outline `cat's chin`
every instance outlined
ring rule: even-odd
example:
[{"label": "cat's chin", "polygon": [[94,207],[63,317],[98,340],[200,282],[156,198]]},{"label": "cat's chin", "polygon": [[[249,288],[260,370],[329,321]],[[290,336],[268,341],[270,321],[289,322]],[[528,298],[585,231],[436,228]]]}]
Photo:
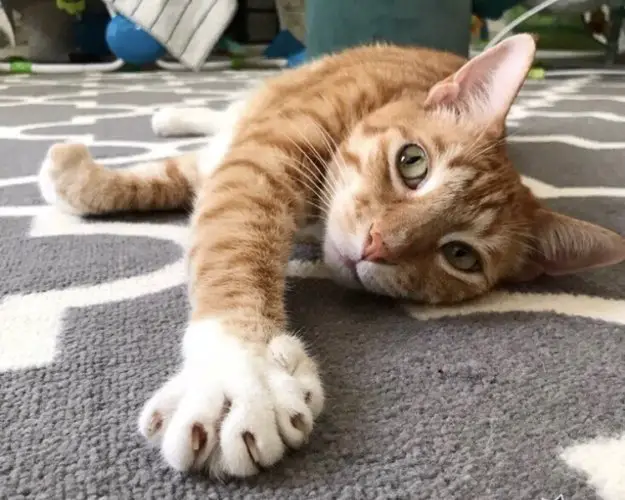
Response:
[{"label": "cat's chin", "polygon": [[[375,263],[362,260],[356,261],[350,259],[346,257],[333,245],[326,242],[324,249],[324,263],[329,271],[332,279],[338,284],[346,288],[358,290],[364,290],[374,294],[399,298],[406,297],[395,287],[382,286],[380,273],[391,272],[385,269],[386,266]],[[392,282],[392,279],[382,280],[383,281]]]},{"label": "cat's chin", "polygon": [[404,294],[397,288],[392,286],[382,286],[384,281],[391,283],[395,280],[389,279],[384,280],[384,272],[392,272],[389,267],[383,264],[379,264],[363,261],[358,264],[358,274],[361,287],[371,293],[378,295],[399,298],[404,298]]},{"label": "cat's chin", "polygon": [[367,262],[361,261],[356,264],[352,263],[332,262],[325,261],[326,265],[330,270],[333,281],[345,288],[363,291],[377,295],[398,298],[406,298],[403,294],[395,290],[386,288],[381,285],[375,277],[376,269],[376,264]]},{"label": "cat's chin", "polygon": [[332,259],[325,259],[326,266],[330,271],[332,279],[338,284],[346,288],[362,290],[364,288],[354,264],[339,261]]},{"label": "cat's chin", "polygon": [[329,270],[334,281],[345,287],[355,289],[362,289],[363,285],[357,270],[357,261],[351,259],[342,253],[335,244],[326,239],[324,246],[324,253],[323,257],[325,265]]}]

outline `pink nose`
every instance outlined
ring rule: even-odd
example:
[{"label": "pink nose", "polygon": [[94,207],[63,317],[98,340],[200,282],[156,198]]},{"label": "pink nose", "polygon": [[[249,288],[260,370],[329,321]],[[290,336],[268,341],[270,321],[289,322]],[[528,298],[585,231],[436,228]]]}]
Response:
[{"label": "pink nose", "polygon": [[388,256],[388,249],[385,244],[380,233],[371,228],[362,253],[362,258],[363,260],[375,262],[375,261],[386,260]]}]

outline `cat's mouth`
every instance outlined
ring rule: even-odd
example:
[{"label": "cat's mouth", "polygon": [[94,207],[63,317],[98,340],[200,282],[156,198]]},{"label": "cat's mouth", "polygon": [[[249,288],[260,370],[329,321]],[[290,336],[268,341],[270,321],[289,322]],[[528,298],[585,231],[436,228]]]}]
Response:
[{"label": "cat's mouth", "polygon": [[340,257],[341,261],[345,267],[350,273],[352,277],[358,284],[358,285],[363,286],[363,284],[358,273],[357,269],[357,265],[359,261],[356,261],[347,257],[341,255]]},{"label": "cat's mouth", "polygon": [[343,285],[352,288],[364,288],[364,285],[358,273],[357,266],[361,260],[358,258],[354,258],[347,255],[347,252],[341,250],[337,244],[327,238],[324,242],[324,261],[332,271],[333,277]]}]

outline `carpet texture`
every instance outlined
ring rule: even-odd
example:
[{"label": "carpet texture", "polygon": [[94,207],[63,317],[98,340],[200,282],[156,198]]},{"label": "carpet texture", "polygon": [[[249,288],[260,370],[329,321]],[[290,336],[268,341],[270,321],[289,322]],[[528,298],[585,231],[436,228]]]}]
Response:
[{"label": "carpet texture", "polygon": [[[149,449],[137,433],[136,418],[145,400],[178,366],[180,340],[187,314],[181,245],[186,233],[184,215],[78,220],[45,207],[38,194],[35,175],[49,145],[67,138],[84,142],[107,164],[120,165],[188,150],[203,142],[197,138],[162,140],[151,135],[148,118],[156,108],[176,102],[222,107],[265,73],[230,72],[203,74],[127,74],[56,77],[4,76],[0,84],[0,499],[172,498],[293,499],[504,499],[625,500],[625,265],[559,279],[544,279],[520,288],[499,291],[480,301],[454,308],[406,307],[387,300],[341,289],[324,278],[314,248],[300,247],[295,251],[288,305],[293,328],[301,330],[321,364],[329,402],[307,447],[255,479],[218,484],[204,477],[180,475],[166,468],[157,451]],[[588,77],[527,83],[510,117],[511,153],[530,186],[554,208],[625,233],[625,82]]]}]

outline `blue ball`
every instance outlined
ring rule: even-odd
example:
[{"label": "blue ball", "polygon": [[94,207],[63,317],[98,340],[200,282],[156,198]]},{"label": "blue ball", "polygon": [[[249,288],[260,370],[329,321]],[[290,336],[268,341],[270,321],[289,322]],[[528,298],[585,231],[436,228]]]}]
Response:
[{"label": "blue ball", "polygon": [[307,57],[306,50],[301,50],[301,51],[291,55],[287,59],[287,67],[291,68],[296,67],[303,64],[307,61]]},{"label": "blue ball", "polygon": [[140,27],[126,17],[119,15],[112,18],[107,27],[106,34],[106,41],[112,53],[119,58],[130,64],[139,65],[149,64],[154,62],[162,57],[166,54],[166,49],[156,40],[149,34]]}]

